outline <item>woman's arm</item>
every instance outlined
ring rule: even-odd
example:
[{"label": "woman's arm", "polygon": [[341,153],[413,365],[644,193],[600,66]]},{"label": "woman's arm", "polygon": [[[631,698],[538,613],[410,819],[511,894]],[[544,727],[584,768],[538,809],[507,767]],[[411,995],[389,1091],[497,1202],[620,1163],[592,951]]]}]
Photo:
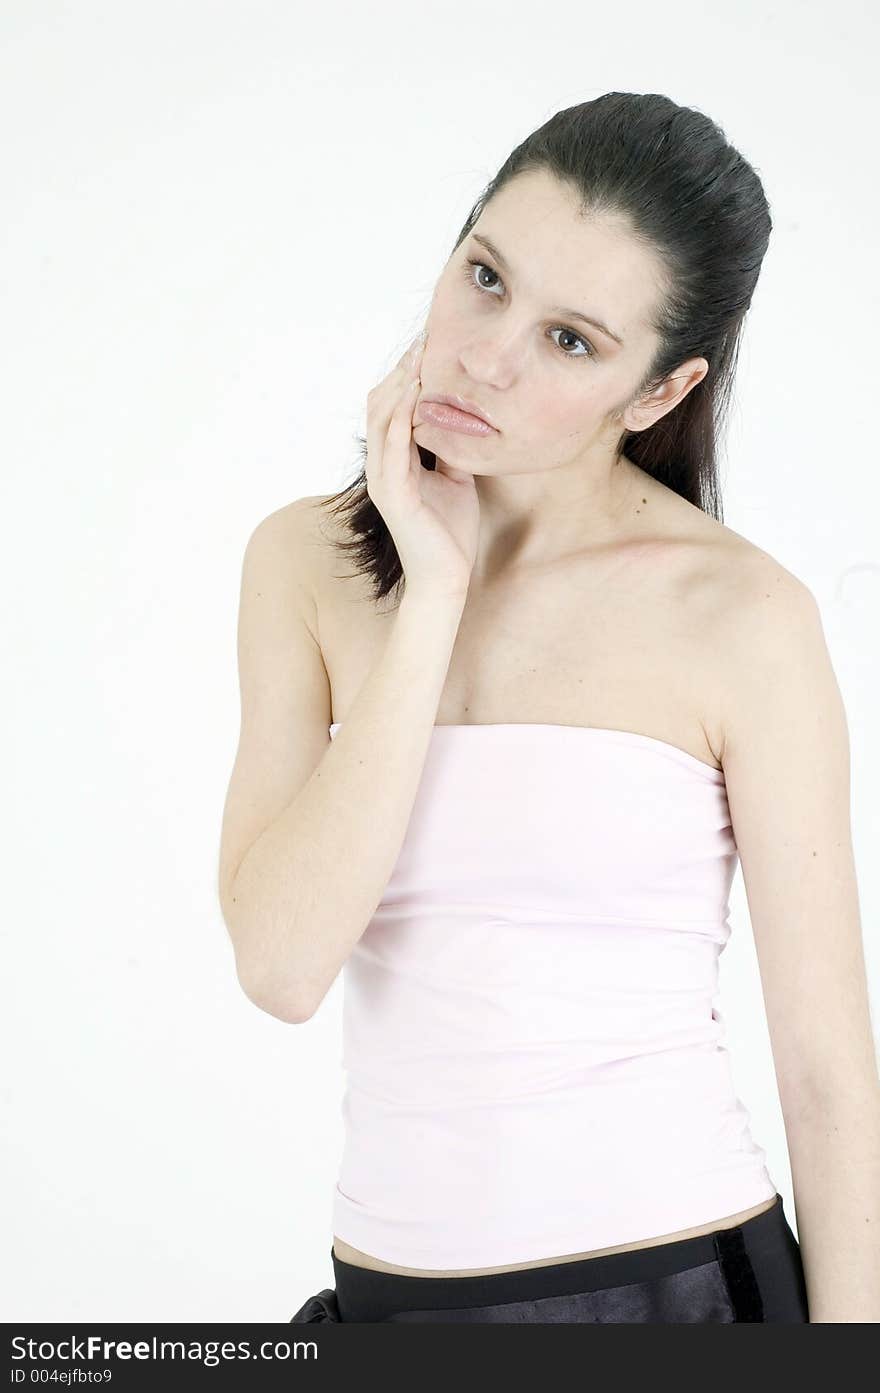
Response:
[{"label": "woman's arm", "polygon": [[850,823],[850,755],[845,711],[825,641],[819,609],[807,586],[760,552],[726,631],[723,762],[732,822],[745,882],[792,1171],[797,1229],[806,1278],[811,1322],[880,1322],[880,1080],[871,1023]]},{"label": "woman's arm", "polygon": [[398,858],[419,785],[466,597],[406,593],[392,621],[383,651],[363,683],[339,733],[330,741],[331,699],[301,558],[308,545],[308,510],[301,502],[264,520],[249,540],[243,566],[239,626],[239,658],[242,716],[239,746],[224,812],[220,876],[220,905],[235,948],[238,977],[249,998],[270,1014],[293,1024],[313,1014],[372,918]]}]

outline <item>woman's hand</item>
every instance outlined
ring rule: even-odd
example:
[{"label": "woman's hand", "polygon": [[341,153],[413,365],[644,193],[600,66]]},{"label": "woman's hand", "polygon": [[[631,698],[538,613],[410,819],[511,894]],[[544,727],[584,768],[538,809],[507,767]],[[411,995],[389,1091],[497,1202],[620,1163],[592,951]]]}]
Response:
[{"label": "woman's hand", "polygon": [[407,595],[416,590],[421,595],[465,598],[475,560],[479,530],[479,503],[473,475],[438,461],[435,471],[424,468],[413,435],[413,415],[421,386],[419,375],[426,334],[418,337],[389,374],[368,393],[366,486],[368,494],[389,528],[401,561]]}]

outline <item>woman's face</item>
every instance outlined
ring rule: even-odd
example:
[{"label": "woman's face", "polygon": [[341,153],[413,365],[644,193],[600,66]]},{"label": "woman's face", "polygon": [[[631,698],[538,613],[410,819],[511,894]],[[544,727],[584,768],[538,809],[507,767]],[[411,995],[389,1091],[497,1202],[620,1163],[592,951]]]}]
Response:
[{"label": "woman's face", "polygon": [[[614,450],[624,429],[642,429],[670,408],[660,396],[647,416],[628,412],[614,421],[611,413],[626,408],[650,364],[658,342],[649,320],[664,288],[659,262],[612,218],[582,218],[572,193],[545,171],[518,175],[487,204],[473,229],[451,257],[436,285],[427,322],[428,337],[422,360],[420,400],[436,393],[458,394],[483,409],[499,433],[473,437],[422,421],[417,405],[414,417],[414,441],[455,466],[481,476],[538,472],[575,462],[583,455]],[[604,325],[617,339],[571,316],[574,309]],[[506,267],[477,238],[486,236],[506,262]],[[673,382],[666,393],[680,400],[680,384]]]}]

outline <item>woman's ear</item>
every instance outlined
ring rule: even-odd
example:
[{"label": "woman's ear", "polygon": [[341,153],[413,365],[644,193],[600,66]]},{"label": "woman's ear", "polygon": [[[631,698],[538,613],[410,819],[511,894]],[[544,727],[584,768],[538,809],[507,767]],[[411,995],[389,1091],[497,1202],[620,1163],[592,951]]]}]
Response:
[{"label": "woman's ear", "polygon": [[624,426],[630,431],[641,431],[652,425],[675,407],[707,374],[709,364],[703,356],[685,361],[674,373],[669,375],[658,387],[627,408],[622,417]]}]

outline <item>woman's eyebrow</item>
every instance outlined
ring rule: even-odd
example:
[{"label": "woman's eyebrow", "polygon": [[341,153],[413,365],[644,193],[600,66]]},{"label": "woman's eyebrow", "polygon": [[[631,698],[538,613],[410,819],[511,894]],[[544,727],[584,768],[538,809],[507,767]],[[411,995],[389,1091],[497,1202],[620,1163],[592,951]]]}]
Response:
[{"label": "woman's eyebrow", "polygon": [[[572,319],[578,320],[600,331],[621,346],[624,346],[623,340],[603,323],[594,318],[573,309],[557,306],[551,307],[552,312],[561,314]],[[476,233],[471,233],[472,238],[486,249],[508,274],[513,275],[512,269],[498,248],[486,237]]]}]

